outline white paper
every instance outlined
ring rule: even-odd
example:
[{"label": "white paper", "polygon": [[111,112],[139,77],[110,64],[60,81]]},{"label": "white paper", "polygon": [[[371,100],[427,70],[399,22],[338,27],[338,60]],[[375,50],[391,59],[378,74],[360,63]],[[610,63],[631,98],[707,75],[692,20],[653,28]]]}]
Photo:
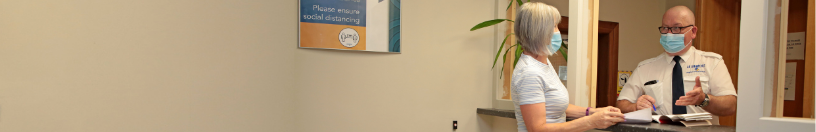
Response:
[{"label": "white paper", "polygon": [[621,123],[650,123],[652,120],[651,110],[649,109],[643,109],[637,111],[626,113],[624,114],[625,118],[624,117],[625,121]]},{"label": "white paper", "polygon": [[788,62],[787,64],[786,62],[785,75],[785,80],[784,85],[785,89],[784,96],[784,100],[795,100],[796,79],[796,67],[797,63],[795,62]]},{"label": "white paper", "polygon": [[789,60],[803,60],[804,58],[805,46],[804,48],[805,42],[805,32],[798,32],[796,33],[788,33],[787,40],[786,59]]},{"label": "white paper", "polygon": [[712,119],[711,113],[695,113],[693,114],[686,114],[678,115],[680,118],[686,121],[706,120],[708,120]]},{"label": "white paper", "polygon": [[559,66],[559,78],[562,80],[567,80],[567,66]]}]

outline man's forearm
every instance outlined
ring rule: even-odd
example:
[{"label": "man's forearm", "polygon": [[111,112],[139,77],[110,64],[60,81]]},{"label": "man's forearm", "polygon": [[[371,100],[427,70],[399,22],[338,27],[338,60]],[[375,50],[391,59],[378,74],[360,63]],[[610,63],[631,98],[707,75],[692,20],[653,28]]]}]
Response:
[{"label": "man's forearm", "polygon": [[626,113],[630,112],[635,111],[637,110],[636,103],[631,103],[630,101],[626,100],[618,100],[617,103],[616,107],[618,107],[621,111],[621,113]]},{"label": "man's forearm", "polygon": [[709,105],[705,107],[702,108],[713,115],[722,116],[726,116],[735,114],[736,110],[736,97],[732,95],[719,96],[715,96],[709,95]]}]

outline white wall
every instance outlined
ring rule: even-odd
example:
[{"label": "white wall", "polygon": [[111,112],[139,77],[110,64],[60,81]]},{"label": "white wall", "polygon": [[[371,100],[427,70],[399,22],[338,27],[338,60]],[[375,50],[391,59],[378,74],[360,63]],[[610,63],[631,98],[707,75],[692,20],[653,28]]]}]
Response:
[{"label": "white wall", "polygon": [[0,7],[0,62],[4,62],[0,67],[0,131],[126,132],[131,131],[304,131],[450,131],[452,120],[459,120],[459,131],[490,131],[491,116],[476,115],[475,108],[491,107],[492,84],[490,67],[493,51],[495,30],[489,28],[471,32],[470,27],[478,23],[495,17],[495,0],[403,1],[402,54],[304,49],[297,49],[297,0],[257,1],[201,1],[187,0],[165,1],[154,0],[136,1],[114,0],[88,1],[30,0],[26,1],[2,1]]}]

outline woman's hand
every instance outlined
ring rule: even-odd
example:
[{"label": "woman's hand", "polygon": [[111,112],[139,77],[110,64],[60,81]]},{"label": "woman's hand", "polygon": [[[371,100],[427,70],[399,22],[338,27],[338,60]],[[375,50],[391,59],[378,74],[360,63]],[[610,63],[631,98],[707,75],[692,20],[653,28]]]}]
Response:
[{"label": "woman's hand", "polygon": [[619,109],[611,106],[606,106],[608,107],[601,108],[597,108],[594,114],[588,116],[588,123],[591,127],[599,129],[603,129],[615,124],[619,122],[623,122],[624,120],[624,116]]}]

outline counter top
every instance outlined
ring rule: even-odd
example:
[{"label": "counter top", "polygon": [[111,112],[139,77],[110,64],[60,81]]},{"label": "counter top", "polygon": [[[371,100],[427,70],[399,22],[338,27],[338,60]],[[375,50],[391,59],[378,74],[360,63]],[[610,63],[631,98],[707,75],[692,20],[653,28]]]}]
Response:
[{"label": "counter top", "polygon": [[516,119],[514,110],[497,109],[491,108],[477,108],[477,114],[491,115],[494,116],[509,118],[511,118]]},{"label": "counter top", "polygon": [[[712,126],[706,126],[686,127],[681,125],[667,124],[651,123],[646,124],[617,124],[609,127],[605,129],[598,129],[603,131],[626,132],[732,132],[736,131],[735,127],[714,125]],[[514,110],[499,109],[489,108],[477,108],[477,114],[481,114],[516,119]]]},{"label": "counter top", "polygon": [[686,127],[681,125],[667,124],[651,123],[646,124],[617,124],[609,127],[605,129],[599,129],[604,131],[625,132],[733,132],[737,130],[733,127],[716,125],[708,126],[704,126]]}]

